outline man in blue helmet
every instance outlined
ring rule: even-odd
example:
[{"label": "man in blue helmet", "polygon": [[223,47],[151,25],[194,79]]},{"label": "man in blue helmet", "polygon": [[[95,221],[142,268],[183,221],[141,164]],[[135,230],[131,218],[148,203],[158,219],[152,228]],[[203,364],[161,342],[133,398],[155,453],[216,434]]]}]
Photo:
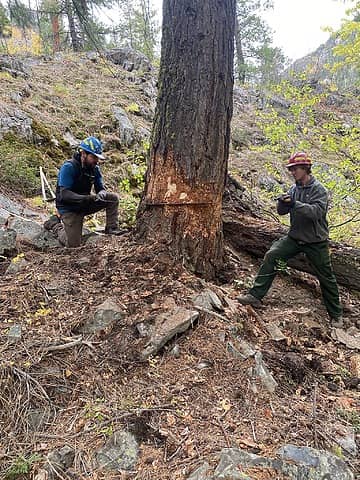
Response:
[{"label": "man in blue helmet", "polygon": [[[118,229],[118,206],[119,200],[117,195],[106,191],[104,185],[98,161],[105,158],[102,153],[102,143],[95,137],[88,137],[80,143],[78,152],[75,153],[72,159],[65,162],[60,169],[56,189],[56,205],[59,216],[54,215],[44,224],[44,228],[53,231],[57,236],[62,244],[68,247],[77,247],[81,245],[82,232],[84,217],[104,209],[106,210],[106,221],[105,234],[119,235],[126,232]],[[93,186],[95,193],[91,193]]]}]

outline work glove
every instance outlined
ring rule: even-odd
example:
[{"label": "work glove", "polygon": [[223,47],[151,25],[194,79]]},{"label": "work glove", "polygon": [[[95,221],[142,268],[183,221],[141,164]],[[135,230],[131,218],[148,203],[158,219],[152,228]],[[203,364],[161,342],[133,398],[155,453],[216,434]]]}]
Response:
[{"label": "work glove", "polygon": [[278,201],[282,203],[290,208],[293,208],[295,204],[295,202],[289,194],[282,194],[278,199]]},{"label": "work glove", "polygon": [[99,191],[96,195],[96,200],[102,201],[106,201],[106,198],[107,194],[106,190],[103,190]]}]

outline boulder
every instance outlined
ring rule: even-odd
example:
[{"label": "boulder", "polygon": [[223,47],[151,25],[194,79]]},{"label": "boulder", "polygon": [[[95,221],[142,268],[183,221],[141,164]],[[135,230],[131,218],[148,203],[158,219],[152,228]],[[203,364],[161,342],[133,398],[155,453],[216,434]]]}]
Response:
[{"label": "boulder", "polygon": [[118,431],[113,434],[102,448],[96,453],[96,458],[100,468],[104,468],[108,470],[113,470],[121,472],[123,470],[132,470],[135,466],[137,462],[139,453],[139,446],[133,434],[125,431]]},{"label": "boulder", "polygon": [[118,132],[121,143],[126,146],[130,146],[134,142],[135,136],[135,130],[126,113],[125,110],[117,106],[112,107],[115,118],[117,122],[119,131]]},{"label": "boulder", "polygon": [[102,303],[102,304],[98,306],[95,312],[94,317],[88,320],[83,326],[80,330],[83,333],[94,333],[111,330],[115,323],[123,319],[124,315],[121,309],[117,303],[115,299],[109,298]]},{"label": "boulder", "polygon": [[142,53],[128,47],[113,49],[104,53],[105,57],[112,62],[117,65],[119,65],[123,68],[128,71],[138,70],[144,72],[149,72],[153,70],[152,66],[149,59]]},{"label": "boulder", "polygon": [[52,233],[44,229],[42,225],[32,220],[25,218],[21,217],[11,217],[8,221],[8,226],[17,233],[17,239],[22,242],[27,243],[36,248],[41,249],[45,249],[51,247],[57,247],[61,246],[59,242]]},{"label": "boulder", "polygon": [[11,132],[29,141],[33,139],[32,123],[32,119],[25,114],[22,110],[15,108],[0,102],[0,139],[7,133]]},{"label": "boulder", "polygon": [[141,354],[142,359],[146,360],[149,356],[154,355],[172,338],[177,334],[185,332],[199,316],[199,312],[186,309],[182,307],[175,307],[177,308],[161,314],[156,317],[152,336],[151,337],[149,342]]}]

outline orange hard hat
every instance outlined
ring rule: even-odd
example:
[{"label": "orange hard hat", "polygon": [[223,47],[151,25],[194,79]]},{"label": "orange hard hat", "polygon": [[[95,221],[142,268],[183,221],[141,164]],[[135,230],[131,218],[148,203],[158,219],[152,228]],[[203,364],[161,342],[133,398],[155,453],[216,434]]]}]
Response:
[{"label": "orange hard hat", "polygon": [[304,165],[311,166],[311,160],[305,152],[296,152],[290,157],[286,166],[288,168],[289,168],[293,166],[299,166]]}]

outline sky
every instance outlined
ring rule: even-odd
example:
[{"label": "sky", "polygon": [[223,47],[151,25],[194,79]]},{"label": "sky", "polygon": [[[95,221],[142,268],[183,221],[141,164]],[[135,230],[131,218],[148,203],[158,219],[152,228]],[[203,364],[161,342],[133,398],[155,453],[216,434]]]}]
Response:
[{"label": "sky", "polygon": [[[300,58],[316,49],[320,44],[325,42],[330,34],[322,31],[322,27],[330,26],[335,29],[339,28],[341,23],[341,19],[345,17],[345,12],[349,7],[349,2],[344,3],[342,0],[274,0],[274,9],[263,14],[263,16],[274,32],[274,45],[282,48],[286,56],[293,60]],[[161,12],[162,0],[153,0],[153,5]]]}]

